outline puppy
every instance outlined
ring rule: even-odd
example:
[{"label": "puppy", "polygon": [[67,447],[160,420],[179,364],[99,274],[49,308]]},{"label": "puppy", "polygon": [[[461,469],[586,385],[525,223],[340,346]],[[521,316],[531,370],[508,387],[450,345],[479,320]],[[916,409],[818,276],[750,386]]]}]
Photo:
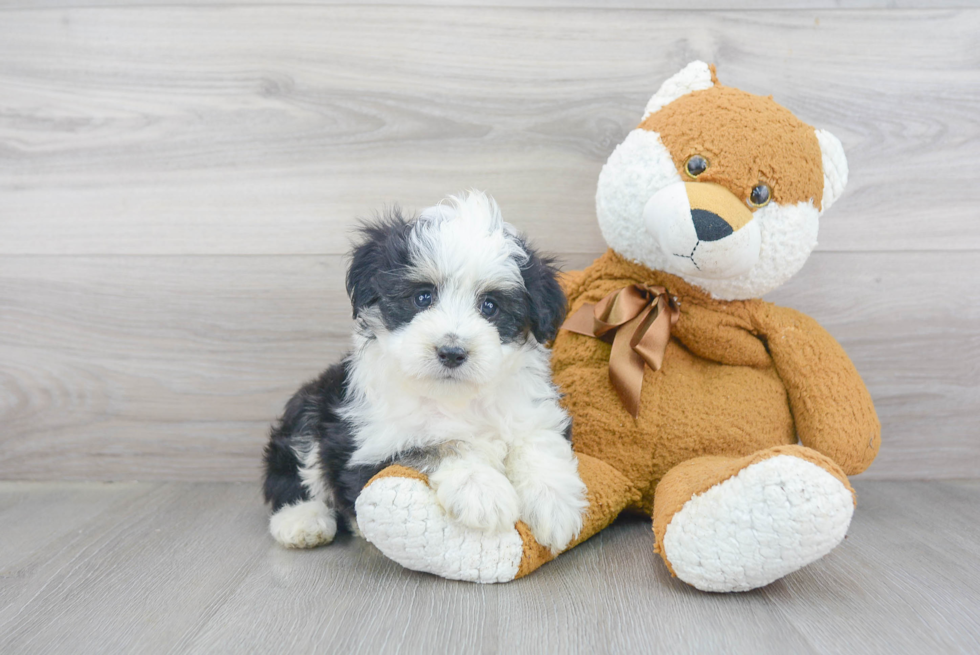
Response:
[{"label": "puppy", "polygon": [[451,518],[468,527],[490,532],[507,529],[523,518],[540,544],[560,552],[580,531],[587,502],[570,444],[570,419],[559,404],[559,394],[550,379],[549,353],[542,344],[553,339],[564,317],[566,302],[551,261],[536,254],[512,226],[503,222],[495,202],[481,193],[471,192],[406,221],[395,211],[378,223],[361,227],[361,242],[354,247],[346,281],[355,320],[352,352],[292,396],[265,449],[265,498],[274,508],[269,527],[274,538],[285,547],[307,548],[329,543],[336,533],[338,515],[357,534],[354,502],[366,482],[389,464],[400,463],[426,473],[440,503]]}]

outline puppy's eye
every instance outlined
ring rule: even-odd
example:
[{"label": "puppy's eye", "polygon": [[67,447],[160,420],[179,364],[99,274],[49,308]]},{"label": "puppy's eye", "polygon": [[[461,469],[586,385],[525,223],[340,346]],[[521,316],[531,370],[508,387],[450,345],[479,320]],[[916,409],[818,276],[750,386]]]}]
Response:
[{"label": "puppy's eye", "polygon": [[425,290],[416,293],[413,299],[415,306],[420,309],[428,308],[432,302],[432,295],[431,291]]},{"label": "puppy's eye", "polygon": [[706,159],[699,155],[693,155],[687,162],[685,166],[685,171],[690,177],[695,178],[704,172],[708,168],[708,163]]},{"label": "puppy's eye", "polygon": [[494,301],[488,298],[484,299],[481,305],[480,310],[483,316],[487,318],[490,318],[496,315],[498,311],[498,307]]},{"label": "puppy's eye", "polygon": [[770,188],[765,184],[759,184],[753,188],[750,194],[749,203],[755,207],[762,207],[768,204],[771,199],[771,195]]}]

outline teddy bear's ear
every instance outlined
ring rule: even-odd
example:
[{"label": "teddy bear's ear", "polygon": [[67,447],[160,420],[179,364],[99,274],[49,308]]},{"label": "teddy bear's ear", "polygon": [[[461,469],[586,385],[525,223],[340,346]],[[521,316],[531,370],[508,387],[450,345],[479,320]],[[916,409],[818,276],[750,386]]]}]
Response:
[{"label": "teddy bear's ear", "polygon": [[840,196],[848,182],[848,165],[842,144],[836,136],[825,130],[816,129],[815,133],[821,150],[824,179],[824,183],[821,207],[821,211],[826,211]]},{"label": "teddy bear's ear", "polygon": [[646,107],[643,119],[675,100],[689,93],[709,88],[717,82],[712,67],[702,61],[694,61],[687,65],[682,70],[666,80],[652,97]]}]

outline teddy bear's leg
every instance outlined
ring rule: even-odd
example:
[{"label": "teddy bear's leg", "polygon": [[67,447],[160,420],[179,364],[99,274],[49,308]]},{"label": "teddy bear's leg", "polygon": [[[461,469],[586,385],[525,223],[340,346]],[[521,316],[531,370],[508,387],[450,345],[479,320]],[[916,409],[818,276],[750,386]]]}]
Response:
[{"label": "teddy bear's leg", "polygon": [[[526,575],[555,557],[549,550],[536,542],[526,524],[519,522],[511,529],[491,534],[464,527],[449,518],[439,503],[424,474],[396,464],[387,468],[369,481],[356,501],[357,524],[362,535],[386,555],[406,568],[432,573],[450,579],[487,583],[509,581]],[[581,532],[565,550],[572,548],[611,523],[624,508],[638,499],[639,495],[628,480],[607,464],[585,455],[578,455],[580,476],[588,489],[589,504]]]},{"label": "teddy bear's leg", "polygon": [[771,448],[743,458],[701,457],[683,463],[670,470],[656,487],[654,502],[655,548],[674,575],[703,591],[742,591],[764,586],[822,557],[840,543],[846,533],[855,505],[855,495],[843,472],[832,460],[809,448],[795,445]]}]

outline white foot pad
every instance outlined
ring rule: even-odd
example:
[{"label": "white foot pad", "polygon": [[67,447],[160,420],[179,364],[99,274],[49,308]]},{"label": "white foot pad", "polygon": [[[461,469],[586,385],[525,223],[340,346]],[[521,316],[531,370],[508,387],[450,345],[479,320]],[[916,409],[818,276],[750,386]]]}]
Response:
[{"label": "white foot pad", "polygon": [[337,528],[336,519],[333,511],[320,501],[307,501],[281,507],[270,519],[269,531],[278,543],[288,548],[309,548],[329,544],[334,538]]},{"label": "white foot pad", "polygon": [[820,467],[797,457],[781,455],[751,465],[733,477],[692,498],[673,517],[667,528],[663,544],[666,557],[679,578],[700,590],[721,592],[742,591],[764,586],[820,558],[837,546],[844,537],[852,517],[854,506],[852,494],[838,479]]},{"label": "white foot pad", "polygon": [[464,527],[449,518],[428,485],[419,480],[387,476],[374,482],[361,492],[355,504],[358,526],[364,537],[391,559],[409,569],[431,573],[449,579],[486,583],[513,581],[519,569],[523,551],[522,539],[515,528],[492,534]]}]

